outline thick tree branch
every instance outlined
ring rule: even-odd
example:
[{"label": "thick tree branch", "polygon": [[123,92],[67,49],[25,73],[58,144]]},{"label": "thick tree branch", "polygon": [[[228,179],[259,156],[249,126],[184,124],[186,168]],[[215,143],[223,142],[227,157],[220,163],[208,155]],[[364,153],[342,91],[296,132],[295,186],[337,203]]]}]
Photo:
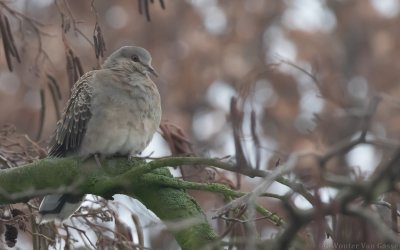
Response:
[{"label": "thick tree branch", "polygon": [[51,193],[95,194],[109,199],[114,194],[123,194],[138,198],[147,208],[151,210],[163,221],[193,221],[182,228],[170,228],[182,249],[195,249],[215,245],[217,237],[207,221],[200,207],[187,193],[180,189],[157,185],[148,178],[141,178],[143,174],[150,172],[154,176],[172,177],[168,170],[164,168],[163,162],[154,161],[150,163],[140,160],[131,161],[119,158],[103,161],[99,167],[94,160],[83,161],[73,158],[62,158],[58,159],[45,159],[20,167],[0,171],[0,204],[5,204],[26,201],[34,197]]}]

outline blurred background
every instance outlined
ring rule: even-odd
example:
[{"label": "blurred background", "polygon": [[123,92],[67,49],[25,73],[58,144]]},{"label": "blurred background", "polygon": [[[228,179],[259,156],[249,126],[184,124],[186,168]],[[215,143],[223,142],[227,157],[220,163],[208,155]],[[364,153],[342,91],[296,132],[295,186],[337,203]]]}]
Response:
[{"label": "blurred background", "polygon": [[[368,138],[388,138],[397,142],[400,134],[399,98],[400,92],[400,32],[400,0],[248,0],[244,1],[208,0],[165,1],[165,11],[156,0],[149,7],[151,22],[147,22],[145,14],[139,14],[137,1],[119,0],[113,1],[45,0],[1,2],[1,13],[9,19],[11,29],[21,60],[20,64],[12,57],[13,72],[9,71],[3,50],[0,50],[0,125],[13,124],[19,133],[26,134],[44,146],[56,126],[57,110],[61,110],[69,96],[71,86],[67,68],[68,49],[78,58],[85,72],[101,65],[102,58],[96,59],[92,36],[97,35],[99,26],[105,43],[104,58],[122,45],[135,45],[145,47],[153,55],[153,64],[160,76],[154,79],[162,95],[163,118],[181,128],[192,143],[192,147],[197,154],[215,157],[231,156],[237,154],[233,128],[236,121],[232,115],[231,98],[236,97],[243,116],[240,124],[242,145],[245,157],[252,166],[270,170],[280,161],[286,161],[292,152],[325,153],[330,147],[346,138],[356,137],[365,126],[368,117]],[[360,144],[349,152],[329,161],[328,168],[336,173],[361,177],[367,176],[383,160],[387,158],[388,152],[369,144]],[[297,163],[296,170],[299,179],[308,184],[318,166],[306,157]],[[222,173],[225,181],[246,191],[251,190],[260,180]],[[193,192],[207,211],[222,205],[221,196]],[[147,151],[157,156],[170,154],[167,144],[158,134]],[[49,88],[49,75],[55,79],[62,95],[56,106],[52,98],[52,92]],[[288,191],[278,184],[274,184],[269,191],[283,194]],[[279,205],[272,200],[265,205],[272,211],[279,211]],[[277,232],[273,226],[265,226],[263,233],[267,236]],[[376,97],[380,101],[373,113],[370,108]],[[331,190],[326,190],[321,197],[328,200]],[[297,200],[298,206],[307,207],[307,202]]]}]

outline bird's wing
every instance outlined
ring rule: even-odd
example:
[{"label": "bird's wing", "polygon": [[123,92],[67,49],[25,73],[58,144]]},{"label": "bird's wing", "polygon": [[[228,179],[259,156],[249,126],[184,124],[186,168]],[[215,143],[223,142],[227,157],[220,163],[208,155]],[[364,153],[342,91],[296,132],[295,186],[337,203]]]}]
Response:
[{"label": "bird's wing", "polygon": [[48,156],[61,157],[68,155],[66,154],[76,152],[79,148],[87,128],[87,124],[91,116],[90,105],[91,105],[92,87],[92,82],[94,78],[94,71],[90,71],[82,76],[73,86],[71,96],[67,103],[60,121],[58,121],[56,131],[49,145]]}]

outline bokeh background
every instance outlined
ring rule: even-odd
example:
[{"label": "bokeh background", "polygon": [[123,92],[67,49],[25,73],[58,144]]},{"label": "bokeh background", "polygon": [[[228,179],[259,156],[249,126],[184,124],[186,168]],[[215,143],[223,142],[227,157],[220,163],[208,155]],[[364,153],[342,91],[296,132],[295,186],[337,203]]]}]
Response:
[{"label": "bokeh background", "polygon": [[[151,23],[138,13],[138,1],[118,0],[114,1],[44,0],[27,1],[17,0],[2,3],[0,12],[9,18],[15,41],[21,57],[21,64],[13,60],[14,72],[8,70],[3,50],[0,51],[0,125],[13,124],[19,133],[25,133],[42,145],[46,144],[57,122],[56,109],[48,85],[48,73],[56,79],[62,95],[59,105],[60,111],[69,96],[70,86],[66,69],[66,48],[70,48],[80,60],[85,71],[98,67],[102,60],[97,60],[93,47],[93,37],[96,21],[100,27],[106,46],[105,57],[122,45],[137,45],[147,48],[153,56],[153,65],[161,76],[155,79],[162,97],[163,118],[181,128],[190,139],[195,152],[201,155],[216,157],[234,155],[236,151],[233,134],[230,104],[232,97],[237,97],[244,113],[241,139],[247,159],[254,166],[259,165],[260,169],[271,169],[280,161],[285,161],[292,152],[311,152],[324,153],[333,145],[346,138],[358,135],[363,128],[372,100],[379,98],[379,104],[370,120],[368,138],[389,138],[396,142],[399,138],[400,54],[400,0],[248,0],[244,1],[210,0],[165,1],[166,9],[162,9],[157,0],[150,4]],[[337,173],[348,175],[367,176],[388,154],[372,145],[360,144],[352,150],[329,162],[328,168]],[[316,165],[309,158],[299,162],[296,168],[298,178],[306,183],[312,178]],[[171,154],[166,144],[158,134],[147,151],[157,156]],[[221,197],[195,193],[207,211],[222,205]],[[250,191],[260,180],[241,177],[241,189]],[[287,190],[278,184],[271,186],[271,191],[284,194]],[[238,180],[234,174],[224,173],[224,178],[236,185]],[[263,233],[267,236],[276,232],[273,227],[265,226]],[[255,126],[260,143],[256,145],[251,129]],[[279,211],[279,206],[272,201],[266,205],[269,209]],[[38,139],[44,104],[43,132]],[[72,26],[67,32],[63,32],[62,23]],[[326,190],[322,197],[327,200],[332,190]],[[298,206],[308,207],[306,202],[298,200]],[[250,115],[254,110],[255,123],[251,122]],[[44,102],[39,90],[44,92]],[[14,15],[6,6],[15,10]]]}]

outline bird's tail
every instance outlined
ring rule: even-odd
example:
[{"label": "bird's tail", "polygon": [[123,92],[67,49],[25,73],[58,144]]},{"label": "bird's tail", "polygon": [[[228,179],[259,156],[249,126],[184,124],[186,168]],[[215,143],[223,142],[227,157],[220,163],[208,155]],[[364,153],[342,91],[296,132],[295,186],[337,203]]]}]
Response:
[{"label": "bird's tail", "polygon": [[83,200],[84,196],[76,196],[65,194],[54,194],[45,196],[40,205],[38,217],[36,219],[37,223],[41,224],[56,220],[62,221],[69,218],[80,206]]}]

